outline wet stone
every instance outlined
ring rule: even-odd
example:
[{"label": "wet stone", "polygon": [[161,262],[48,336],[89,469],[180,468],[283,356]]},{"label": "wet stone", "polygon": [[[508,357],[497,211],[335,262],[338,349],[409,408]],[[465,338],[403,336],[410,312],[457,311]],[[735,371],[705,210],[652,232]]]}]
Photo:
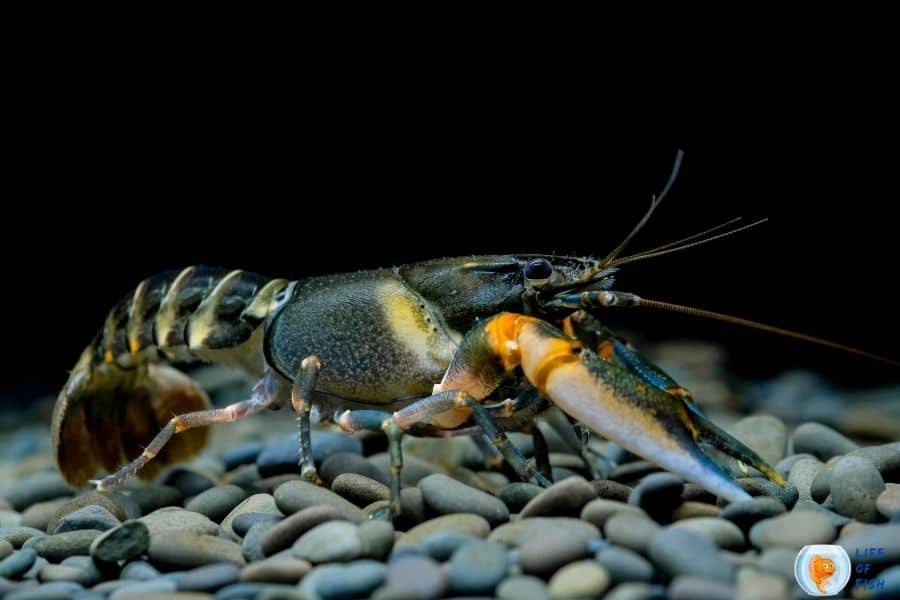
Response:
[{"label": "wet stone", "polygon": [[122,560],[130,560],[145,553],[149,545],[150,533],[145,524],[139,521],[129,521],[102,534],[92,541],[89,551],[92,558],[102,562],[116,562]]},{"label": "wet stone", "polygon": [[316,581],[315,589],[322,600],[347,600],[366,597],[386,579],[387,568],[384,564],[370,560],[361,560],[342,565],[337,565],[321,574]]},{"label": "wet stone", "polygon": [[880,517],[876,507],[876,501],[878,497],[885,489],[885,485],[879,472],[871,462],[861,457],[855,456],[848,456],[840,459],[833,467],[831,482],[831,497],[837,512],[863,522],[874,522]]},{"label": "wet stone", "polygon": [[[344,512],[332,506],[325,505],[311,507],[295,513],[286,518],[267,531],[261,540],[261,548],[266,556],[270,556],[291,546],[305,532],[322,523],[334,520],[346,520]],[[362,518],[357,518],[351,522],[360,522]]]},{"label": "wet stone", "polygon": [[140,508],[142,515],[147,515],[163,507],[176,507],[180,508],[184,497],[181,491],[171,486],[161,485],[153,485],[136,489],[131,492],[130,497]]},{"label": "wet stone", "polygon": [[247,512],[236,516],[231,523],[233,532],[243,538],[252,526],[258,523],[277,523],[284,519],[282,516],[277,514],[257,512]]},{"label": "wet stone", "polygon": [[698,517],[679,521],[669,526],[669,528],[679,528],[696,533],[706,538],[720,548],[730,550],[741,550],[746,544],[743,532],[732,522],[723,518],[705,517]]},{"label": "wet stone", "polygon": [[805,453],[800,453],[798,454],[792,454],[784,458],[775,464],[773,466],[778,473],[786,480],[787,480],[791,469],[796,462],[806,459],[815,459],[816,457],[811,454]]},{"label": "wet stone", "polygon": [[181,567],[192,567],[221,562],[245,563],[240,546],[236,543],[228,540],[194,531],[183,531],[169,530],[156,534],[151,532],[151,537],[148,553],[149,557],[153,563],[166,566]]},{"label": "wet stone", "polygon": [[602,566],[592,561],[581,561],[568,564],[555,573],[548,583],[549,594],[553,600],[564,600],[574,598],[592,598],[600,595],[608,588],[610,580],[609,575]]},{"label": "wet stone", "polygon": [[542,536],[527,540],[519,546],[519,556],[518,561],[524,572],[539,575],[548,575],[567,564],[582,558],[588,554],[589,540],[575,536],[568,535],[565,530],[549,530]]},{"label": "wet stone", "polygon": [[533,517],[535,518],[523,519],[505,524],[491,531],[488,540],[496,541],[512,547],[519,547],[534,539],[541,539],[552,535],[567,536],[584,544],[593,539],[601,537],[599,529],[593,525],[577,519],[566,517]]},{"label": "wet stone", "polygon": [[879,472],[885,482],[900,482],[900,449],[895,448],[888,444],[887,445],[863,447],[848,454],[847,456],[858,456],[869,460]]},{"label": "wet stone", "polygon": [[615,514],[626,512],[649,518],[647,514],[641,508],[618,501],[598,498],[585,505],[581,513],[580,518],[599,527],[603,527],[608,519]]},{"label": "wet stone", "polygon": [[682,480],[676,476],[668,473],[654,473],[645,477],[632,490],[628,500],[629,504],[642,508],[646,513],[659,522],[667,522],[670,518],[672,511],[681,503],[684,484]]},{"label": "wet stone", "polygon": [[294,544],[292,548],[293,555],[312,563],[343,562],[354,560],[362,555],[362,546],[357,531],[357,526],[351,523],[340,521],[332,521],[315,526],[300,537]]},{"label": "wet stone", "polygon": [[458,531],[444,531],[432,535],[424,539],[421,543],[421,547],[431,558],[442,562],[448,560],[453,554],[457,548],[468,542],[478,539]]},{"label": "wet stone", "polygon": [[826,461],[834,456],[848,453],[858,449],[858,445],[830,427],[817,422],[809,422],[798,426],[792,437],[793,449],[794,453],[809,453],[823,461]]},{"label": "wet stone", "polygon": [[500,600],[550,600],[550,595],[545,583],[540,579],[536,577],[524,575],[515,575],[502,581],[496,590],[496,597]]},{"label": "wet stone", "polygon": [[389,600],[405,598],[421,598],[425,599],[440,598],[447,586],[446,578],[440,566],[429,558],[418,556],[404,556],[389,563],[386,583],[372,596],[373,600]]},{"label": "wet stone", "polygon": [[812,500],[816,502],[821,503],[827,499],[831,492],[831,488],[832,466],[826,466],[817,473],[810,486],[809,492]]},{"label": "wet stone", "polygon": [[186,571],[174,572],[166,574],[165,578],[175,583],[177,591],[213,591],[237,581],[242,568],[234,564],[226,563],[224,564],[214,564],[202,566]]},{"label": "wet stone", "polygon": [[266,582],[290,584],[294,584],[301,580],[312,568],[309,562],[292,556],[277,556],[249,564],[243,568],[240,574],[240,582]]},{"label": "wet stone", "polygon": [[744,418],[737,422],[731,430],[732,435],[744,443],[752,449],[770,465],[774,465],[784,457],[787,446],[787,431],[783,422],[776,417],[769,415],[753,415]]},{"label": "wet stone", "polygon": [[616,481],[600,479],[591,481],[591,484],[594,488],[596,497],[609,500],[613,500],[626,503],[631,491],[630,487]]},{"label": "wet stone", "polygon": [[810,511],[799,511],[785,514],[756,523],[749,531],[749,539],[755,547],[763,549],[774,547],[790,547],[798,550],[807,544],[827,544],[833,541],[836,535],[836,528],[829,517],[821,513]]},{"label": "wet stone", "polygon": [[389,474],[379,469],[365,458],[356,453],[339,452],[331,455],[325,459],[318,471],[319,475],[327,487],[331,488],[335,478],[342,474],[355,474],[362,475],[386,485],[390,484],[390,478]]},{"label": "wet stone", "polygon": [[394,542],[394,528],[390,523],[378,520],[370,520],[359,525],[356,531],[359,538],[361,549],[361,556],[378,560],[382,560],[386,558],[392,549]]},{"label": "wet stone", "polygon": [[608,546],[596,552],[595,560],[606,569],[609,574],[612,584],[632,581],[643,582],[650,582],[654,575],[654,568],[652,564],[639,554],[626,548],[615,546]]},{"label": "wet stone", "polygon": [[578,516],[585,505],[597,497],[594,488],[590,483],[579,477],[573,477],[559,482],[544,490],[520,510],[519,518],[524,518],[540,516]]},{"label": "wet stone", "polygon": [[233,520],[242,514],[249,513],[267,513],[277,515],[281,515],[273,497],[268,494],[262,493],[252,495],[241,502],[229,512],[227,516],[221,521],[221,528],[228,533],[234,533],[232,526]]},{"label": "wet stone", "polygon": [[62,533],[75,530],[92,529],[103,531],[111,529],[119,525],[120,521],[104,507],[96,505],[89,505],[72,512],[62,517],[57,523],[52,533]]},{"label": "wet stone", "polygon": [[268,521],[264,521],[253,525],[243,538],[241,544],[242,555],[249,562],[261,560],[266,556],[262,549],[261,544],[263,537],[274,527],[275,523]]},{"label": "wet stone", "polygon": [[660,531],[660,525],[645,516],[624,512],[615,514],[608,519],[604,527],[604,532],[607,539],[612,542],[640,553],[646,555],[651,539]]},{"label": "wet stone", "polygon": [[[440,516],[424,522],[411,529],[396,542],[395,546],[400,547],[416,545],[426,538],[436,533],[447,531],[456,531],[479,538],[485,538],[491,530],[490,526],[484,518],[477,515],[460,513]],[[510,525],[504,525],[494,531],[498,531]]]},{"label": "wet stone", "polygon": [[26,542],[23,547],[32,547],[37,554],[52,562],[58,562],[71,555],[88,554],[90,546],[94,539],[102,533],[98,530],[78,530],[37,538],[33,538]]},{"label": "wet stone", "polygon": [[417,485],[422,492],[426,507],[438,514],[443,515],[457,513],[471,513],[479,515],[493,525],[509,521],[509,510],[503,502],[490,494],[474,489],[442,474],[434,474],[423,478]]},{"label": "wet stone", "polygon": [[876,500],[876,508],[883,517],[890,519],[900,513],[900,484],[892,483],[888,483],[885,490],[880,494]]},{"label": "wet stone", "polygon": [[474,595],[478,594],[491,595],[499,583],[507,573],[507,550],[505,546],[499,543],[480,540],[476,540],[465,543],[454,552],[450,560],[449,569],[449,582],[451,591],[464,595]]},{"label": "wet stone", "polygon": [[799,499],[811,499],[811,486],[816,477],[825,467],[822,462],[814,458],[797,461],[793,466],[787,480],[797,488]]},{"label": "wet stone", "polygon": [[359,507],[364,507],[376,501],[389,499],[390,491],[387,485],[366,476],[353,473],[345,473],[337,476],[331,485],[331,490]]},{"label": "wet stone", "polygon": [[20,577],[30,569],[35,562],[38,554],[32,549],[22,549],[17,551],[0,561],[0,578],[12,579],[16,579]]},{"label": "wet stone", "polygon": [[734,523],[744,532],[748,532],[753,525],[760,521],[782,514],[786,512],[784,504],[774,498],[766,497],[758,497],[744,501],[730,504],[722,509],[720,516]]},{"label": "wet stone", "polygon": [[720,581],[731,582],[734,578],[734,568],[722,555],[714,544],[700,535],[683,529],[667,528],[655,533],[649,545],[649,556],[656,565],[672,578],[681,575],[690,575]]},{"label": "wet stone", "polygon": [[225,518],[231,511],[247,497],[247,493],[241,488],[235,485],[229,484],[211,488],[202,492],[193,498],[185,505],[185,509],[205,515],[213,521],[218,522]]},{"label": "wet stone", "polygon": [[542,487],[526,482],[514,482],[504,486],[498,490],[496,497],[503,502],[511,513],[517,513],[535,497],[543,491]]},{"label": "wet stone", "polygon": [[[266,442],[262,450],[257,457],[256,464],[260,474],[264,477],[285,473],[299,473],[298,458],[299,449],[297,436],[294,432],[274,438]],[[339,452],[347,453],[362,454],[362,442],[357,438],[347,434],[316,429],[311,430],[311,443],[313,459],[316,464],[320,464],[326,457]]]},{"label": "wet stone", "polygon": [[288,515],[310,507],[322,505],[329,505],[341,512],[346,519],[357,521],[364,519],[362,512],[358,507],[331,491],[303,481],[288,481],[277,488],[274,494],[275,504],[283,514]]}]

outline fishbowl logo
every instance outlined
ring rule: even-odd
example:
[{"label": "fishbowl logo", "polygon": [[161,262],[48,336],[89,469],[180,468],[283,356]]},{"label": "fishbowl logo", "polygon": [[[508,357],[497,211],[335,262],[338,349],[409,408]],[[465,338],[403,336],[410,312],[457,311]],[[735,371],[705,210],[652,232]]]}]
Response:
[{"label": "fishbowl logo", "polygon": [[847,553],[842,547],[834,545],[807,545],[802,548],[795,559],[794,571],[797,582],[806,593],[813,596],[832,596],[837,594],[846,587],[851,575],[851,562]]}]

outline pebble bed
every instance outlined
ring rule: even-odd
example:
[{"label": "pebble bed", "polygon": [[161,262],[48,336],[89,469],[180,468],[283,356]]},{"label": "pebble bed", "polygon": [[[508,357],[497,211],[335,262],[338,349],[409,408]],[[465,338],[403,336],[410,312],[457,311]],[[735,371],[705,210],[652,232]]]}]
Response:
[{"label": "pebble bed", "polygon": [[[481,598],[516,600],[603,598],[611,600],[783,599],[808,597],[794,581],[793,564],[797,551],[806,544],[840,544],[853,558],[859,549],[882,547],[867,576],[884,581],[877,590],[845,589],[843,598],[900,598],[900,447],[899,388],[883,389],[855,399],[833,390],[808,374],[791,374],[734,393],[706,368],[681,374],[709,395],[708,413],[774,465],[788,483],[781,489],[752,471],[737,482],[755,498],[730,505],[609,443],[595,439],[601,478],[588,479],[578,458],[557,439],[549,437],[555,484],[547,489],[509,479],[508,472],[487,469],[479,448],[468,438],[405,441],[403,516],[393,524],[368,518],[389,498],[386,442],[378,435],[352,436],[324,429],[313,432],[313,448],[323,487],[300,481],[296,464],[297,445],[290,415],[275,414],[221,427],[212,450],[191,463],[168,470],[155,484],[134,483],[109,494],[70,489],[50,465],[45,427],[25,427],[0,439],[0,596],[13,600],[67,598],[303,599],[307,600]],[[513,433],[512,440],[530,455],[531,437]]]}]

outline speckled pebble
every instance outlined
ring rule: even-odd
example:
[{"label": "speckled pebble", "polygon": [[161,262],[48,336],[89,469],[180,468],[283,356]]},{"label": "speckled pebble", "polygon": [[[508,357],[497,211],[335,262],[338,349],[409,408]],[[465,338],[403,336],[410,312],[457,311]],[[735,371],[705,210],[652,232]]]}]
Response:
[{"label": "speckled pebble", "polygon": [[596,497],[609,500],[613,500],[626,503],[632,488],[619,482],[610,480],[599,479],[590,482],[594,489]]},{"label": "speckled pebble", "polygon": [[231,562],[241,564],[245,563],[240,546],[236,543],[225,539],[200,533],[196,531],[185,531],[169,530],[156,534],[152,532],[148,553],[150,560],[156,564],[179,567],[191,567],[220,562]]},{"label": "speckled pebble", "polygon": [[847,456],[858,456],[869,460],[877,469],[885,482],[900,482],[900,449],[894,447],[890,444],[886,444],[879,446],[873,446],[863,447],[848,454]]},{"label": "speckled pebble", "polygon": [[282,514],[289,515],[310,507],[324,505],[329,505],[340,511],[347,520],[361,521],[364,517],[362,511],[355,505],[331,491],[306,482],[294,480],[282,484],[275,490],[274,497],[276,505]]},{"label": "speckled pebble", "polygon": [[546,585],[542,580],[536,577],[525,575],[515,575],[502,581],[496,590],[496,597],[500,600],[550,600],[550,595]]},{"label": "speckled pebble", "polygon": [[248,512],[237,515],[232,521],[231,524],[233,532],[240,537],[244,537],[253,525],[260,523],[277,523],[285,518],[278,514],[255,512]]},{"label": "speckled pebble", "polygon": [[751,415],[740,420],[729,430],[733,435],[752,449],[770,465],[774,465],[784,457],[788,439],[786,427],[782,421],[776,417],[769,415]]},{"label": "speckled pebble", "polygon": [[58,562],[69,556],[79,554],[88,554],[90,546],[94,539],[102,533],[98,530],[78,530],[37,538],[30,538],[23,546],[32,548],[41,556],[52,562]]},{"label": "speckled pebble", "polygon": [[559,482],[544,490],[519,511],[519,518],[524,518],[540,516],[578,516],[585,505],[596,498],[596,492],[590,483],[579,477],[572,477]]},{"label": "speckled pebble", "polygon": [[281,514],[272,495],[264,493],[258,493],[248,497],[235,506],[221,521],[221,528],[227,532],[233,534],[232,522],[241,514],[250,513],[266,513],[280,516]]},{"label": "speckled pebble", "polygon": [[122,560],[129,560],[144,554],[149,546],[150,533],[145,524],[139,521],[129,521],[98,536],[91,544],[89,551],[91,556],[95,559],[102,562],[116,562]]},{"label": "speckled pebble", "polygon": [[[792,507],[799,497],[799,494],[795,486],[789,482],[785,482],[784,488],[767,479],[755,477],[747,477],[734,480],[737,485],[754,497],[766,496],[774,498],[778,500],[788,508]],[[728,504],[720,500],[720,505]]]},{"label": "speckled pebble", "polygon": [[426,507],[435,513],[441,515],[457,513],[472,513],[480,516],[493,525],[503,523],[509,520],[509,510],[503,502],[492,495],[472,488],[445,475],[439,474],[433,474],[421,479],[417,485],[422,492]]},{"label": "speckled pebble", "polygon": [[748,532],[753,525],[760,521],[785,513],[787,508],[781,502],[773,498],[763,496],[740,502],[730,504],[721,510],[720,516],[734,523],[744,532]]},{"label": "speckled pebble", "polygon": [[650,558],[655,564],[671,577],[682,575],[692,575],[720,581],[731,582],[734,578],[734,568],[723,556],[712,542],[700,535],[683,529],[673,528],[665,528],[654,534],[648,548]]},{"label": "speckled pebble", "polygon": [[885,484],[879,472],[871,462],[861,457],[855,456],[846,456],[837,461],[832,471],[831,488],[832,501],[837,512],[863,522],[874,522],[880,517],[876,507],[876,501],[878,497],[885,489]]},{"label": "speckled pebble", "polygon": [[111,529],[119,525],[120,521],[104,507],[96,505],[89,505],[76,510],[64,516],[58,520],[55,527],[51,532],[55,534],[78,530],[89,529],[104,531]]},{"label": "speckled pebble", "polygon": [[[313,527],[322,523],[334,520],[346,520],[344,511],[327,504],[306,508],[291,515],[278,523],[267,532],[261,540],[261,548],[267,557],[289,547],[302,535]],[[350,522],[360,522],[362,517],[357,517]]]},{"label": "speckled pebble", "polygon": [[505,546],[496,542],[481,540],[473,540],[462,545],[453,554],[449,562],[448,579],[451,591],[463,595],[474,595],[478,594],[491,595],[499,583],[507,573],[508,565],[507,550]]},{"label": "speckled pebble", "polygon": [[649,518],[649,516],[639,507],[613,500],[599,498],[590,502],[584,506],[581,512],[580,518],[593,524],[599,527],[603,527],[608,519],[615,514],[619,513],[626,512]]},{"label": "speckled pebble", "polygon": [[811,499],[811,486],[816,477],[826,466],[816,458],[810,458],[798,461],[792,467],[787,480],[798,489],[798,499]]},{"label": "speckled pebble", "polygon": [[827,544],[832,542],[836,535],[836,528],[827,516],[817,512],[807,511],[799,511],[785,514],[758,522],[749,530],[749,540],[758,548],[765,549],[778,546],[799,549],[808,544]]},{"label": "speckled pebble", "polygon": [[4,539],[0,539],[0,560],[1,560],[12,554],[14,550],[12,543]]},{"label": "speckled pebble", "polygon": [[498,490],[496,497],[505,503],[510,513],[517,513],[535,497],[543,491],[543,488],[534,484],[525,482],[514,482],[504,486]]},{"label": "speckled pebble", "polygon": [[364,475],[353,473],[345,473],[336,476],[331,485],[331,490],[361,508],[380,500],[389,500],[391,491],[387,485]]},{"label": "speckled pebble", "polygon": [[581,561],[568,564],[555,573],[548,583],[549,594],[553,600],[566,600],[574,598],[592,598],[600,595],[608,588],[610,580],[609,575],[602,566],[592,561]]},{"label": "speckled pebble", "polygon": [[816,422],[809,422],[798,426],[792,435],[793,453],[810,453],[824,462],[834,456],[848,453],[858,449],[858,445],[830,427]]},{"label": "speckled pebble", "polygon": [[613,584],[632,581],[641,582],[651,582],[655,571],[653,565],[638,553],[623,547],[613,546],[607,546],[596,553],[595,560],[607,570]]},{"label": "speckled pebble", "polygon": [[325,459],[318,471],[319,476],[327,487],[331,488],[334,480],[340,475],[350,473],[362,475],[386,485],[390,484],[390,478],[388,473],[382,471],[365,458],[355,453],[338,452]]},{"label": "speckled pebble", "polygon": [[247,495],[245,490],[235,485],[227,484],[208,489],[194,497],[185,505],[185,509],[203,514],[213,521],[218,522],[225,518],[236,506],[246,499]]}]

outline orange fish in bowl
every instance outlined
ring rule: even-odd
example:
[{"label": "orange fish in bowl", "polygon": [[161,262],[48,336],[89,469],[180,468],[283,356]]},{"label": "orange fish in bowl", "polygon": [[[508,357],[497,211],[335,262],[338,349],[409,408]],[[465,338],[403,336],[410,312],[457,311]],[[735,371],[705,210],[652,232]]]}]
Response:
[{"label": "orange fish in bowl", "polygon": [[829,578],[834,575],[836,568],[832,559],[817,555],[813,555],[810,560],[809,565],[810,576],[820,592],[825,593],[825,586]]}]

